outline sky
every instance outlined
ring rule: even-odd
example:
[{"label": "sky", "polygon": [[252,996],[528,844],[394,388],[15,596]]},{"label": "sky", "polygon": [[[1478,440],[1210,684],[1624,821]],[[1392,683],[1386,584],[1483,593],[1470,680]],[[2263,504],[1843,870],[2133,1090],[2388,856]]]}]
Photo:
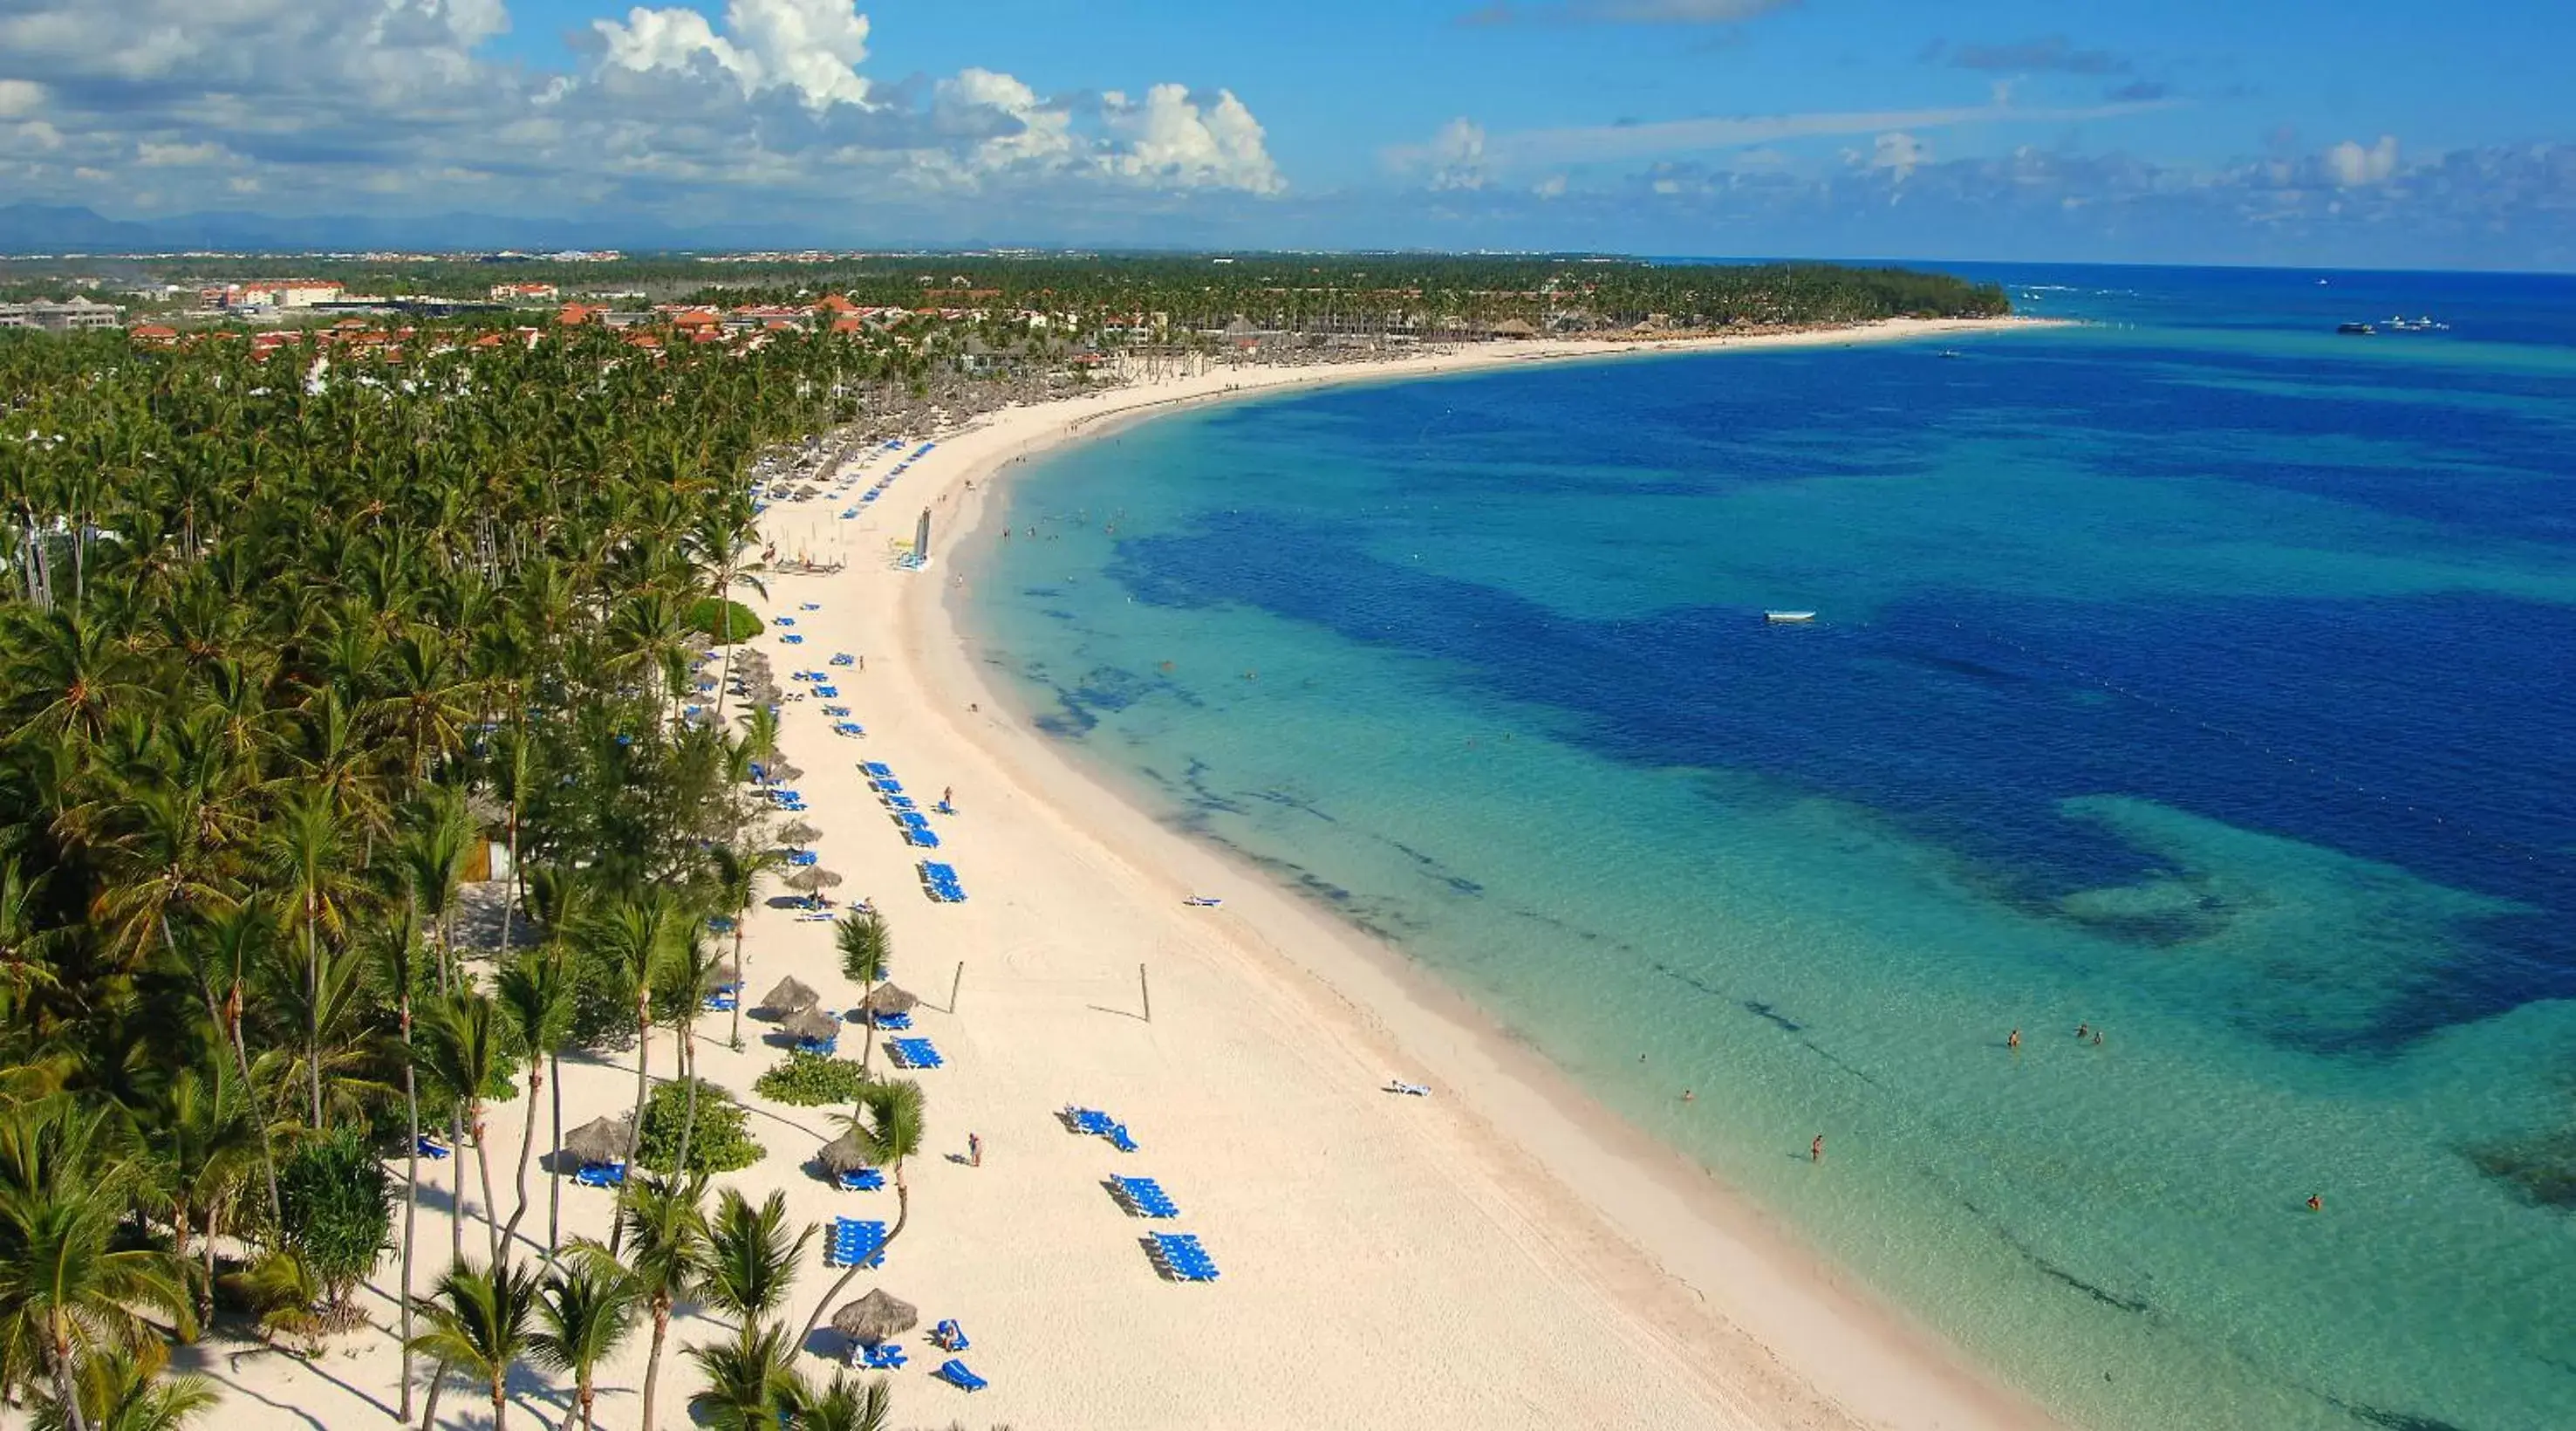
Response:
[{"label": "sky", "polygon": [[660,232],[757,233],[808,244],[1604,250],[1660,254],[2576,269],[2576,106],[2564,100],[2576,5],[2510,0],[2437,7],[2414,0],[2194,0],[2082,5],[2015,0],[1114,0],[742,0],[621,6],[601,0],[0,0],[0,200],[82,205],[119,219],[234,209],[282,216],[493,214]]}]

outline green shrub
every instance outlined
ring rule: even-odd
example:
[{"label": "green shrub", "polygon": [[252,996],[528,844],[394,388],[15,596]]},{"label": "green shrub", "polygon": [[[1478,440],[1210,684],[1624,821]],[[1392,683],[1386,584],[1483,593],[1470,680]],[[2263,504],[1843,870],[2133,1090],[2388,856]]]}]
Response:
[{"label": "green shrub", "polygon": [[279,1162],[277,1173],[284,1238],[302,1265],[321,1286],[329,1304],[344,1303],[360,1280],[372,1271],[380,1254],[392,1242],[392,1179],[357,1128],[344,1127],[328,1135],[303,1142]]},{"label": "green shrub", "polygon": [[688,617],[688,626],[721,644],[745,641],[760,634],[765,629],[763,621],[742,604],[728,600],[722,603],[726,624],[726,629],[718,630],[718,604],[713,597],[699,599],[691,608]]},{"label": "green shrub", "polygon": [[867,1081],[857,1063],[826,1055],[793,1050],[782,1062],[758,1076],[754,1090],[765,1098],[802,1107],[852,1103]]},{"label": "green shrub", "polygon": [[[763,1157],[766,1149],[747,1132],[745,1111],[722,1089],[699,1079],[695,1129],[689,1144],[690,1170],[706,1174],[728,1172],[751,1165]],[[667,1175],[675,1171],[686,1112],[688,1080],[681,1079],[658,1086],[647,1101],[636,1161],[647,1169]]]}]

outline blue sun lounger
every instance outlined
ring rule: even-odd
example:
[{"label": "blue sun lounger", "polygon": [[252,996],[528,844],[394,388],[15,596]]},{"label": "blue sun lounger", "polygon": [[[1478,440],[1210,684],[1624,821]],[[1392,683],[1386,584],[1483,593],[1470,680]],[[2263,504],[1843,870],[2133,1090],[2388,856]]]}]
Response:
[{"label": "blue sun lounger", "polygon": [[1068,1107],[1064,1113],[1076,1131],[1085,1135],[1106,1136],[1113,1127],[1117,1126],[1115,1119],[1106,1112],[1086,1108]]},{"label": "blue sun lounger", "polygon": [[738,996],[731,992],[722,990],[708,993],[703,1000],[703,1007],[709,1011],[724,1012],[735,1010],[740,1006]]},{"label": "blue sun lounger", "polygon": [[801,634],[789,633],[781,637],[782,642],[788,644],[802,644],[805,638]]},{"label": "blue sun lounger", "polygon": [[839,693],[836,687],[828,685],[819,685],[814,688],[816,695],[827,698],[837,698]]},{"label": "blue sun lounger", "polygon": [[926,830],[932,828],[929,819],[915,810],[906,810],[898,809],[894,815],[895,822],[909,828]]},{"label": "blue sun lounger", "polygon": [[918,848],[938,848],[941,843],[940,839],[933,831],[907,827],[903,833],[908,845]]},{"label": "blue sun lounger", "polygon": [[933,1328],[932,1339],[938,1346],[953,1353],[969,1349],[971,1344],[959,1323],[954,1319],[944,1319]]},{"label": "blue sun lounger", "polygon": [[849,653],[837,653],[830,659],[830,665],[848,667],[855,665],[855,657]]},{"label": "blue sun lounger", "polygon": [[835,1178],[836,1185],[843,1191],[880,1191],[885,1185],[883,1170],[871,1167],[845,1170]]},{"label": "blue sun lounger", "polygon": [[960,1361],[953,1358],[942,1363],[935,1373],[937,1377],[970,1393],[985,1389],[988,1384],[986,1380],[975,1374]]},{"label": "blue sun lounger", "polygon": [[792,627],[796,625],[796,618],[782,615],[773,618],[773,625]]},{"label": "blue sun lounger", "polygon": [[866,733],[864,727],[853,721],[843,720],[835,723],[832,727],[834,733],[846,737],[864,737]]},{"label": "blue sun lounger", "polygon": [[871,777],[880,778],[891,778],[893,773],[888,765],[882,762],[871,761],[862,763],[860,767],[863,773]]},{"label": "blue sun lounger", "polygon": [[1122,1152],[1132,1153],[1138,1150],[1138,1146],[1123,1123],[1119,1123],[1110,1129],[1106,1136],[1113,1146]]},{"label": "blue sun lounger", "polygon": [[452,1150],[437,1140],[424,1134],[416,1138],[415,1149],[418,1154],[434,1160],[444,1160],[451,1156]]},{"label": "blue sun lounger", "polygon": [[1118,1176],[1110,1180],[1124,1202],[1138,1215],[1159,1219],[1176,1217],[1181,1214],[1176,1204],[1153,1178]]},{"label": "blue sun lounger", "polygon": [[586,1163],[577,1171],[575,1179],[577,1185],[603,1189],[611,1189],[624,1185],[626,1170],[623,1164]]},{"label": "blue sun lounger", "polygon": [[891,1039],[887,1045],[895,1062],[903,1068],[936,1068],[944,1066],[944,1059],[927,1038]]},{"label": "blue sun lounger", "polygon": [[877,1028],[896,1031],[905,1031],[913,1027],[913,1021],[910,1013],[880,1013],[867,1016],[869,1021]]},{"label": "blue sun lounger", "polygon": [[898,1370],[906,1365],[908,1358],[899,1343],[886,1342],[873,1346],[855,1347],[853,1364],[861,1369],[880,1370]]},{"label": "blue sun lounger", "polygon": [[852,713],[848,706],[828,705],[821,708],[823,713],[828,716],[839,717],[847,717]]}]

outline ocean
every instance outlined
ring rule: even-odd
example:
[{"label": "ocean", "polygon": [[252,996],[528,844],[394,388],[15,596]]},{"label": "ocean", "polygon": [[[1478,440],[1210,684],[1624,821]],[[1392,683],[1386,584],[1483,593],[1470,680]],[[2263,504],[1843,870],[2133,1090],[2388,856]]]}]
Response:
[{"label": "ocean", "polygon": [[[1336,389],[1176,414],[1047,458],[1007,490],[1009,528],[960,552],[974,635],[1051,735],[1138,801],[1381,933],[1642,1130],[1686,1152],[2010,1383],[2083,1426],[2524,1430],[2576,1426],[2576,278],[1974,265],[2028,312],[2085,326],[1905,344],[1679,356]],[[1765,609],[1815,610],[1812,626],[1768,625]],[[2449,326],[2388,332],[2391,314]]]}]

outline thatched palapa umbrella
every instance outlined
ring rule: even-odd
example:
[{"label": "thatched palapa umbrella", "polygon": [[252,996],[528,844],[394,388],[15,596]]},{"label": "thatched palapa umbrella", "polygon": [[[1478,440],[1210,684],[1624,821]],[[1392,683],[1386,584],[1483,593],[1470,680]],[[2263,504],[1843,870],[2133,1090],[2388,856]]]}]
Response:
[{"label": "thatched palapa umbrella", "polygon": [[791,848],[801,848],[819,838],[823,832],[810,823],[800,820],[791,823],[780,830],[778,836],[782,843]]},{"label": "thatched palapa umbrella", "polygon": [[880,1288],[839,1308],[831,1321],[834,1329],[861,1345],[875,1346],[918,1326],[918,1310],[914,1306],[893,1297]]},{"label": "thatched palapa umbrella", "polygon": [[782,1016],[800,1012],[815,1006],[819,997],[816,992],[791,976],[784,979],[761,1000],[760,1008]]},{"label": "thatched palapa umbrella", "polygon": [[789,761],[782,758],[766,767],[772,783],[781,783],[801,778],[806,772]]},{"label": "thatched palapa umbrella", "polygon": [[624,1158],[629,1140],[629,1128],[626,1120],[601,1117],[576,1129],[565,1138],[562,1150],[585,1165],[614,1164]]},{"label": "thatched palapa umbrella", "polygon": [[818,1154],[818,1160],[833,1177],[871,1165],[854,1129],[823,1145]]},{"label": "thatched palapa umbrella", "polygon": [[831,1014],[818,1008],[808,1007],[786,1018],[781,1026],[784,1031],[799,1040],[823,1041],[836,1037],[841,1027],[841,1021]]},{"label": "thatched palapa umbrella", "polygon": [[918,998],[898,986],[888,983],[876,987],[862,1003],[862,1007],[872,1015],[905,1014],[918,1005]]},{"label": "thatched palapa umbrella", "polygon": [[809,894],[840,886],[844,881],[842,876],[835,872],[817,866],[799,869],[784,881],[789,887]]}]

